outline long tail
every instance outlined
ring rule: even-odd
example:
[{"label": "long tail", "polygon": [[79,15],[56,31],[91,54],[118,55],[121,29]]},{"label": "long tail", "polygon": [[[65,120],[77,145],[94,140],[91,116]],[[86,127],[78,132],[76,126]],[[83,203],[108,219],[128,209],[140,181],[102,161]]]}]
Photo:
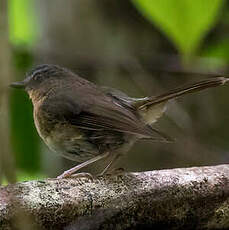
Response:
[{"label": "long tail", "polygon": [[169,100],[175,98],[179,97],[186,94],[191,93],[198,91],[200,91],[204,89],[212,87],[216,87],[225,84],[228,80],[229,82],[229,78],[221,77],[216,77],[214,78],[208,79],[200,81],[196,83],[189,84],[182,87],[177,88],[170,91],[161,95],[157,96],[153,96],[148,98],[144,101],[142,101],[142,104],[137,108],[142,109],[143,109],[146,107],[158,104]]}]

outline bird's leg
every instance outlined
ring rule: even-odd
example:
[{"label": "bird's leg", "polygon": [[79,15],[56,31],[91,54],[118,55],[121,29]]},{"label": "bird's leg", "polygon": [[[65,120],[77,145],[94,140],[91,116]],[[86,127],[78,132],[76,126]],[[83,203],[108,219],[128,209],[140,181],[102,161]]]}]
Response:
[{"label": "bird's leg", "polygon": [[91,159],[76,166],[66,171],[62,174],[57,177],[57,179],[59,179],[66,178],[71,176],[78,177],[84,176],[93,178],[93,176],[89,173],[83,173],[73,174],[76,172],[80,169],[93,163],[97,161],[107,157],[109,154],[109,152],[106,152]]},{"label": "bird's leg", "polygon": [[111,160],[109,163],[104,169],[98,176],[101,176],[108,173],[108,171],[110,171],[112,167],[117,161],[121,156],[121,154],[116,154]]}]

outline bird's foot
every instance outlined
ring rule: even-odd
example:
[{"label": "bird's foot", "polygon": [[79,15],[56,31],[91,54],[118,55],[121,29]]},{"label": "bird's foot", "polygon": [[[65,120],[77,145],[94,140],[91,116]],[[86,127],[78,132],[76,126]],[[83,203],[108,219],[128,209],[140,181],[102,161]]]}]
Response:
[{"label": "bird's foot", "polygon": [[103,173],[103,172],[97,175],[97,177],[100,177],[105,175],[112,176],[117,176],[121,175],[125,173],[125,169],[123,168],[118,168],[116,169],[115,169],[109,172]]},{"label": "bird's foot", "polygon": [[111,175],[117,175],[115,176],[121,175],[125,173],[125,169],[123,168],[117,168],[110,172]]},{"label": "bird's foot", "polygon": [[91,180],[95,179],[94,178],[92,174],[83,172],[79,173],[72,174],[67,171],[65,171],[65,172],[57,177],[57,179],[73,178],[80,178],[85,177]]}]

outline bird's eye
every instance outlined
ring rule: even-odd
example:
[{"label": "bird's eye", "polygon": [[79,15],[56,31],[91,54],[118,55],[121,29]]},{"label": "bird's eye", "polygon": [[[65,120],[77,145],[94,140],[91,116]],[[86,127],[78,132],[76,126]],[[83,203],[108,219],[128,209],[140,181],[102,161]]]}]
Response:
[{"label": "bird's eye", "polygon": [[42,81],[42,75],[41,74],[37,74],[33,76],[33,81],[34,81],[38,83]]}]

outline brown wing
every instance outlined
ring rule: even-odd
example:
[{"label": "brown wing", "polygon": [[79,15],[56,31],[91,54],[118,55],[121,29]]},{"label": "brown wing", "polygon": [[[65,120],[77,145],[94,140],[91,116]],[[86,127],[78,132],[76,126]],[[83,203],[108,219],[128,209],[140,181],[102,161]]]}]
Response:
[{"label": "brown wing", "polygon": [[43,104],[43,108],[46,112],[51,113],[55,116],[55,119],[61,120],[65,120],[71,124],[86,130],[95,130],[99,131],[104,130],[111,130],[120,132],[134,134],[146,138],[150,138],[161,141],[166,139],[165,135],[162,134],[158,131],[153,129],[142,121],[138,114],[134,109],[128,108],[119,103],[111,97],[107,96],[101,91],[97,88],[90,85],[88,86],[77,88],[72,87],[68,90],[57,95],[54,95],[46,100]]}]

